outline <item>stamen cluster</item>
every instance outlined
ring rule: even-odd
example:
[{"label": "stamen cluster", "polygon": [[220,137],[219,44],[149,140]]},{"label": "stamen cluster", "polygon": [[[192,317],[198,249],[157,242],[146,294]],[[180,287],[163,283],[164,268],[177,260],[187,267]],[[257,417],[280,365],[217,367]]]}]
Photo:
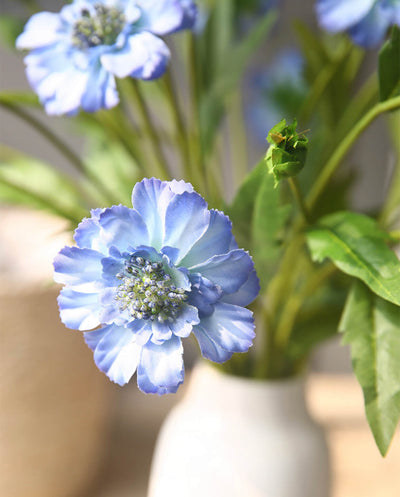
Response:
[{"label": "stamen cluster", "polygon": [[176,287],[173,283],[170,275],[164,271],[162,263],[158,262],[152,262],[139,256],[132,256],[124,262],[124,271],[120,272],[115,276],[123,282],[118,286],[116,297],[121,311],[127,310],[133,318],[155,321],[162,323],[168,320],[173,321],[178,315],[181,309],[183,302],[187,299],[187,295],[184,289]]},{"label": "stamen cluster", "polygon": [[82,18],[74,24],[72,37],[73,44],[82,49],[86,49],[101,45],[110,45],[114,44],[118,36],[122,30],[125,24],[125,16],[120,10],[114,7],[109,7],[99,4],[95,4],[94,7],[96,14],[92,16],[88,9],[81,9]]}]

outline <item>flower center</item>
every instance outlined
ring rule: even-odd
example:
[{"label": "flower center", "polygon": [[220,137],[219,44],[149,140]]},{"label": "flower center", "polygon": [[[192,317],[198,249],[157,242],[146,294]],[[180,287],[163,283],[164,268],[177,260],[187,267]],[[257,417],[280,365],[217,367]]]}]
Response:
[{"label": "flower center", "polygon": [[125,22],[125,16],[120,10],[114,7],[109,7],[99,4],[94,4],[95,15],[94,15],[87,9],[82,9],[81,13],[82,15],[81,19],[76,22],[73,28],[73,44],[82,49],[86,49],[101,45],[113,45],[124,26]]},{"label": "flower center", "polygon": [[127,310],[131,316],[137,319],[144,319],[157,320],[161,323],[168,320],[173,321],[178,315],[181,309],[183,302],[187,299],[187,295],[184,289],[175,287],[172,282],[171,276],[164,271],[162,263],[158,262],[152,262],[141,257],[132,256],[125,261],[125,266],[124,271],[117,274],[116,277],[122,281],[118,287],[115,299],[118,301],[120,310],[123,311]]}]

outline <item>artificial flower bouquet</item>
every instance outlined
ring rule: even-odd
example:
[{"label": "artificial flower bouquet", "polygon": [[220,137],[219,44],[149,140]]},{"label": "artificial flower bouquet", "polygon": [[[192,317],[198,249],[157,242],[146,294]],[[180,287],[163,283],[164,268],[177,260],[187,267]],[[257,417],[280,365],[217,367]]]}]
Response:
[{"label": "artificial flower bouquet", "polygon": [[[399,215],[400,1],[374,1],[315,0],[319,32],[298,21],[294,28],[302,52],[274,53],[274,63],[259,63],[278,20],[281,2],[226,0],[74,0],[55,12],[41,12],[34,2],[20,0],[33,13],[22,31],[17,29],[16,48],[25,51],[26,74],[34,93],[7,91],[0,93],[0,105],[36,128],[76,169],[71,175],[6,147],[1,148],[0,193],[2,200],[44,208],[70,221],[76,244],[63,248],[54,260],[55,280],[64,285],[58,300],[61,319],[68,328],[82,331],[98,367],[113,381],[123,386],[136,372],[138,387],[146,393],[175,393],[184,378],[182,340],[194,335],[203,356],[233,374],[257,378],[283,378],[299,374],[316,345],[340,331],[351,348],[354,371],[364,392],[366,414],[380,452],[386,454],[400,417],[400,262],[394,250],[399,241]],[[392,181],[383,204],[369,214],[352,211],[348,197],[355,182],[354,171],[344,167],[349,152],[365,129],[384,113],[397,163],[389,172]],[[42,107],[49,116],[66,116],[86,138],[85,153],[79,154],[33,111]],[[366,78],[363,63],[367,53],[377,67]],[[384,155],[376,168],[385,168],[387,159]],[[269,141],[260,148],[258,135]]]}]

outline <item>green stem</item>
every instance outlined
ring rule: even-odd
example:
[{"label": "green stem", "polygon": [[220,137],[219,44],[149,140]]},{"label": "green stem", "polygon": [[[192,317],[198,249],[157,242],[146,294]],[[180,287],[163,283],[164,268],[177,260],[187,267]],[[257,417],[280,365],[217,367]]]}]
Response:
[{"label": "green stem", "polygon": [[400,97],[396,97],[377,104],[358,121],[352,130],[350,130],[331,156],[322,172],[316,180],[311,190],[306,203],[308,209],[310,212],[329,182],[332,176],[336,171],[339,166],[353,144],[368,126],[380,115],[386,112],[400,108]]},{"label": "green stem", "polygon": [[153,148],[153,150],[158,160],[160,172],[160,179],[171,179],[172,177],[169,166],[162,149],[161,143],[151,116],[150,111],[140,88],[139,84],[136,80],[132,79],[132,85],[139,107],[145,127],[146,133],[150,138]]},{"label": "green stem", "polygon": [[35,129],[39,133],[59,151],[74,167],[79,173],[88,178],[94,183],[101,194],[109,201],[113,201],[113,196],[91,171],[87,169],[85,165],[78,155],[73,152],[67,144],[56,135],[45,125],[36,118],[18,106],[9,102],[1,101],[0,99],[0,105],[20,118]]},{"label": "green stem", "polygon": [[276,345],[279,350],[284,350],[288,344],[294,325],[297,316],[306,298],[315,293],[325,281],[329,278],[336,272],[336,268],[333,264],[329,263],[316,270],[313,274],[307,278],[306,283],[298,293],[292,293],[285,303],[283,307],[275,334],[275,341]]},{"label": "green stem", "polygon": [[288,180],[289,185],[293,195],[297,203],[306,223],[306,224],[310,224],[311,220],[310,219],[310,215],[306,206],[305,203],[298,181],[296,177],[289,177]]},{"label": "green stem", "polygon": [[185,121],[181,109],[177,94],[175,90],[172,74],[169,68],[165,74],[164,80],[170,106],[174,119],[179,143],[179,147],[182,157],[183,169],[187,178],[190,179],[192,170],[191,163],[190,152],[188,140],[188,134],[185,125]]}]

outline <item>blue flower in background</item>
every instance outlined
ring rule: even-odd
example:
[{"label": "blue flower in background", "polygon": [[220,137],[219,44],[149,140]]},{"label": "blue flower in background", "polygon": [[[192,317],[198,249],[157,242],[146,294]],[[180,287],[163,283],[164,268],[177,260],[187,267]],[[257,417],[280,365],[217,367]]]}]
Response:
[{"label": "blue flower in background", "polygon": [[127,76],[147,80],[159,77],[165,72],[170,55],[169,49],[160,36],[193,26],[196,15],[196,5],[190,0],[75,0],[72,4],[64,6],[59,13],[42,12],[31,17],[17,41],[17,48],[31,50],[25,58],[27,76],[31,86],[37,93],[48,114],[74,114],[81,108],[88,112],[93,112],[101,108],[111,108],[119,102],[114,77],[123,78]]},{"label": "blue flower in background", "polygon": [[378,45],[382,42],[389,27],[394,24],[400,25],[400,0],[317,0],[316,9],[319,23],[326,31],[335,32],[347,31],[355,43],[366,48],[370,48]]},{"label": "blue flower in background", "polygon": [[252,302],[259,292],[259,285],[253,262],[247,252],[238,248],[231,231],[231,222],[222,212],[207,209],[205,200],[194,191],[191,185],[180,181],[163,182],[154,178],[145,180],[135,185],[132,195],[133,209],[121,205],[92,211],[91,217],[83,220],[75,231],[76,247],[64,247],[56,257],[54,263],[56,281],[65,284],[58,298],[61,318],[66,327],[85,331],[85,341],[93,351],[96,364],[113,381],[121,385],[126,384],[137,370],[138,387],[144,392],[161,394],[175,392],[184,379],[181,339],[193,333],[197,339],[203,356],[215,362],[225,362],[236,352],[245,352],[253,344],[254,326],[252,313],[244,307]]},{"label": "blue flower in background", "polygon": [[303,75],[304,61],[301,53],[297,50],[288,48],[277,54],[265,71],[254,74],[249,83],[251,87],[249,91],[250,95],[246,115],[251,131],[251,135],[264,149],[266,137],[269,130],[284,117],[289,121],[294,119],[305,97],[308,87]]}]

